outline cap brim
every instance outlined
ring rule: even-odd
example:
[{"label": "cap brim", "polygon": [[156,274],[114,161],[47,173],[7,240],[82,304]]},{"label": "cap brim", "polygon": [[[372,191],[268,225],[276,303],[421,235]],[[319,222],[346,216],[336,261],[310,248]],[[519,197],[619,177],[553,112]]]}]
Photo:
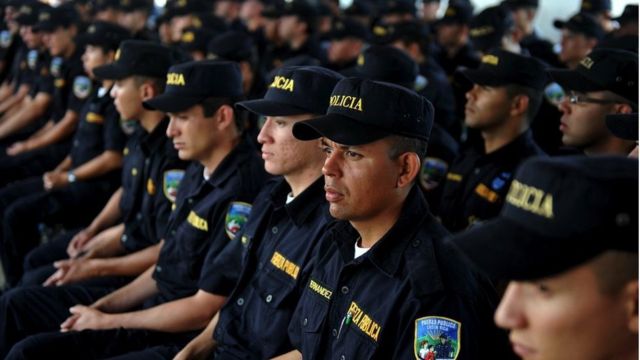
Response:
[{"label": "cap brim", "polygon": [[256,114],[266,116],[287,116],[304,114],[312,112],[293,105],[264,99],[258,99],[256,100],[251,100],[239,102],[235,105]]},{"label": "cap brim", "polygon": [[553,26],[557,29],[562,29],[566,27],[567,22],[562,20],[557,19],[553,21]]},{"label": "cap brim", "polygon": [[474,84],[489,86],[500,86],[509,83],[509,81],[499,76],[496,72],[488,71],[480,69],[470,69],[462,69],[458,71],[465,78],[470,81]]},{"label": "cap brim", "polygon": [[[602,250],[595,248],[587,248],[591,242],[583,243],[580,237],[572,237],[572,239],[559,239],[538,235],[503,216],[471,228],[453,237],[452,240],[472,262],[482,271],[494,279],[517,280],[530,280],[539,279],[559,274],[576,266],[597,255]],[[580,251],[574,250],[581,247]]]},{"label": "cap brim", "polygon": [[639,118],[637,113],[633,114],[612,114],[606,116],[606,124],[611,133],[617,137],[622,139],[629,140],[638,140],[639,124]]},{"label": "cap brim", "polygon": [[600,86],[589,79],[582,74],[574,70],[547,70],[548,74],[552,77],[552,79],[556,82],[565,90],[572,90],[582,92],[596,91],[605,90],[604,86]]},{"label": "cap brim", "polygon": [[325,116],[296,123],[293,128],[293,133],[296,138],[300,140],[311,140],[323,137],[330,139],[330,140],[343,145],[354,145],[352,146],[367,144],[383,138],[391,134],[390,132],[359,122],[349,117],[334,113],[325,115]]},{"label": "cap brim", "polygon": [[190,97],[182,95],[177,96],[173,94],[164,93],[142,103],[144,107],[149,110],[155,110],[167,113],[173,113],[183,111],[201,102],[205,98],[199,97]]},{"label": "cap brim", "polygon": [[122,79],[131,75],[130,71],[124,67],[116,63],[111,64],[102,66],[96,68],[92,71],[95,76],[101,79],[108,80],[117,80]]},{"label": "cap brim", "polygon": [[46,22],[41,22],[34,25],[33,26],[33,31],[38,32],[51,32],[55,30],[57,26],[55,24]]}]

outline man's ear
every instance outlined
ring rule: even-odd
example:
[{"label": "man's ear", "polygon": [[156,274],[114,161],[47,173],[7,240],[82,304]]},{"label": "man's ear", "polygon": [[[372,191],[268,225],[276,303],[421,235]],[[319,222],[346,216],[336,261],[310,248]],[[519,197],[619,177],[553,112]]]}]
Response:
[{"label": "man's ear", "polygon": [[142,100],[145,101],[150,99],[158,95],[156,92],[155,88],[150,82],[146,81],[140,86],[140,92]]},{"label": "man's ear", "polygon": [[518,116],[522,114],[526,113],[529,106],[530,100],[528,96],[522,95],[516,95],[512,100],[512,102],[510,111],[512,116]]},{"label": "man's ear", "polygon": [[230,126],[235,126],[235,121],[234,117],[235,113],[233,107],[229,105],[221,105],[214,115],[215,120],[217,123],[219,129],[227,128]]},{"label": "man's ear", "polygon": [[633,334],[638,334],[638,298],[639,284],[637,280],[630,282],[625,286],[623,295],[624,297],[625,309],[628,321],[628,328]]},{"label": "man's ear", "polygon": [[402,154],[398,158],[398,164],[399,168],[397,182],[396,180],[396,185],[398,188],[405,187],[412,184],[418,175],[421,167],[420,157],[415,153],[411,152],[407,152]]}]

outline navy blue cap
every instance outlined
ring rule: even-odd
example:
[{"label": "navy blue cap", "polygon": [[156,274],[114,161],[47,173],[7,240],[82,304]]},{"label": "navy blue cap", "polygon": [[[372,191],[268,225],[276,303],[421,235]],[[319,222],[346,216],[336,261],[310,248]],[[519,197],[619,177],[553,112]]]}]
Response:
[{"label": "navy blue cap", "polygon": [[432,105],[427,99],[408,89],[394,84],[358,78],[349,78],[339,81],[332,93],[327,111],[325,116],[301,122],[294,124],[293,135],[300,140],[310,140],[323,137],[344,145],[360,145],[370,143],[394,134],[428,141],[433,121],[434,110]]},{"label": "navy blue cap", "polygon": [[256,57],[254,41],[252,36],[243,31],[234,31],[236,30],[223,33],[211,39],[207,46],[208,57],[214,59],[224,59],[238,62],[245,61],[253,61]]},{"label": "navy blue cap", "polygon": [[408,55],[403,51],[393,47],[381,45],[372,45],[365,50],[358,58],[356,67],[354,69],[356,76],[373,80],[387,82],[397,84],[411,89],[415,89],[415,83],[419,73],[419,68],[417,63]]},{"label": "navy blue cap", "polygon": [[395,14],[409,14],[415,16],[416,12],[416,7],[415,2],[406,0],[391,0],[386,3],[384,7],[380,11],[380,16]]},{"label": "navy blue cap", "polygon": [[588,157],[580,156],[565,156],[553,158],[532,158],[521,165],[510,187],[503,209],[497,218],[476,226],[457,236],[453,240],[473,262],[495,278],[522,280],[538,279],[558,274],[584,263],[608,250],[614,250],[638,253],[638,160],[616,156]]},{"label": "navy blue cap", "polygon": [[588,13],[579,13],[572,16],[568,21],[558,20],[554,20],[553,24],[555,28],[562,29],[566,29],[572,32],[582,34],[588,37],[599,39],[602,39],[605,35],[604,30],[600,24],[594,16]]},{"label": "navy blue cap", "polygon": [[611,0],[582,0],[581,4],[580,11],[584,12],[593,13],[606,12],[611,11],[612,7]]},{"label": "navy blue cap", "polygon": [[465,1],[450,1],[445,13],[442,18],[436,21],[435,25],[444,24],[468,24],[472,18],[473,14],[473,6],[469,3]]},{"label": "navy blue cap", "polygon": [[629,4],[627,5],[626,5],[621,15],[620,16],[613,19],[620,23],[622,25],[623,25],[630,22],[638,22],[639,11],[639,7],[638,4]]},{"label": "navy blue cap", "polygon": [[272,81],[263,99],[239,102],[238,105],[254,113],[266,116],[285,116],[309,113],[314,114],[324,114],[332,91],[337,83],[344,77],[331,70],[317,66],[290,66],[278,69],[275,73]]},{"label": "navy blue cap", "polygon": [[188,27],[183,30],[178,46],[185,51],[189,52],[194,51],[200,51],[206,54],[207,50],[207,45],[209,42],[215,35],[212,31],[202,28]]},{"label": "navy blue cap", "polygon": [[623,97],[634,104],[638,104],[638,57],[637,53],[616,49],[601,49],[595,48],[588,56],[584,58],[574,70],[549,70],[548,72],[554,80],[560,84],[566,90],[572,90],[582,92],[602,91],[607,90],[615,93]]},{"label": "navy blue cap", "polygon": [[172,63],[172,53],[170,49],[154,42],[137,40],[127,40],[122,42],[115,56],[115,60],[113,63],[95,68],[93,72],[96,77],[103,79],[112,79],[116,80],[125,78],[133,75],[146,76],[157,78],[164,78],[168,69]]},{"label": "navy blue cap", "polygon": [[280,16],[293,15],[297,16],[301,18],[308,19],[314,18],[318,16],[318,12],[316,8],[308,3],[306,0],[293,0],[284,4],[280,10]]},{"label": "navy blue cap", "polygon": [[503,0],[502,5],[506,6],[511,9],[527,8],[528,7],[538,8],[539,4],[539,0]]},{"label": "navy blue cap", "polygon": [[61,27],[68,27],[73,24],[78,20],[78,15],[73,7],[52,7],[41,9],[38,16],[38,23],[33,26],[34,31],[40,31],[49,32]]},{"label": "navy blue cap", "polygon": [[363,40],[367,40],[369,37],[369,32],[366,27],[359,22],[353,19],[347,18],[342,18],[340,19],[334,19],[331,30],[326,34],[326,38],[332,40],[338,40],[348,38],[354,38]]},{"label": "navy blue cap", "polygon": [[128,30],[116,24],[102,21],[95,21],[87,28],[86,32],[77,36],[77,40],[82,43],[86,44],[104,46],[114,50],[118,48],[121,42],[131,37],[131,36]]},{"label": "navy blue cap", "polygon": [[638,140],[639,136],[639,117],[638,113],[634,113],[630,114],[610,114],[606,116],[606,123],[607,127],[613,135],[619,138],[627,140]]},{"label": "navy blue cap", "polygon": [[44,9],[48,8],[48,5],[43,4],[38,2],[30,2],[22,4],[19,8],[18,12],[14,19],[19,25],[24,25],[31,26],[37,23],[38,21],[39,12]]},{"label": "navy blue cap", "polygon": [[513,29],[515,25],[513,14],[506,6],[493,6],[485,9],[471,19],[469,35],[474,48],[482,52],[486,52],[494,48],[500,47],[503,38],[509,30]]},{"label": "navy blue cap", "polygon": [[499,49],[491,51],[482,57],[480,66],[476,69],[464,69],[459,72],[473,83],[486,86],[502,86],[511,84],[523,86],[538,90],[543,90],[548,81],[545,65],[540,61],[535,58],[521,55]]},{"label": "navy blue cap", "polygon": [[166,85],[164,93],[144,102],[145,108],[167,112],[177,112],[186,110],[208,98],[233,98],[242,96],[242,77],[239,66],[235,62],[225,61],[207,60],[189,62],[172,66],[168,71]]},{"label": "navy blue cap", "polygon": [[92,10],[95,14],[95,12],[99,12],[104,11],[110,9],[120,9],[120,1],[118,0],[94,0],[90,2],[91,11]]}]

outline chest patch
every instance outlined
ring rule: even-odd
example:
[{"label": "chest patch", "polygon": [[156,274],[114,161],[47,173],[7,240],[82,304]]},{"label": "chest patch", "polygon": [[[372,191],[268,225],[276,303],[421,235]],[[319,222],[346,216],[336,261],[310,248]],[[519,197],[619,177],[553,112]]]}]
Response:
[{"label": "chest patch", "polygon": [[415,320],[414,351],[415,358],[419,360],[431,358],[432,359],[450,359],[455,360],[459,356],[461,341],[460,337],[461,331],[461,323],[449,318],[437,316],[427,316]]}]

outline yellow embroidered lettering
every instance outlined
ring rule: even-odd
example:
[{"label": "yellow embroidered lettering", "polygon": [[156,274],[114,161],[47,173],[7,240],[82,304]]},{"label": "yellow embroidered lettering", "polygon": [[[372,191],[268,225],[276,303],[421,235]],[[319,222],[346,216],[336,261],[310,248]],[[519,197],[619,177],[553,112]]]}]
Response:
[{"label": "yellow embroidered lettering", "polygon": [[181,86],[185,86],[186,82],[185,83],[184,75],[179,73],[168,73],[167,76],[167,85]]},{"label": "yellow embroidered lettering", "polygon": [[278,89],[293,92],[294,88],[294,80],[292,79],[286,78],[282,76],[275,76],[273,81],[270,86],[270,87],[274,87]]},{"label": "yellow embroidered lettering", "polygon": [[204,231],[208,231],[208,224],[206,220],[200,217],[193,211],[191,211],[188,216],[187,218],[187,222],[193,226],[195,228]]},{"label": "yellow embroidered lettering", "polygon": [[546,218],[553,218],[553,196],[544,192],[544,191],[535,187],[524,184],[514,180],[511,185],[506,201],[513,206]]}]

